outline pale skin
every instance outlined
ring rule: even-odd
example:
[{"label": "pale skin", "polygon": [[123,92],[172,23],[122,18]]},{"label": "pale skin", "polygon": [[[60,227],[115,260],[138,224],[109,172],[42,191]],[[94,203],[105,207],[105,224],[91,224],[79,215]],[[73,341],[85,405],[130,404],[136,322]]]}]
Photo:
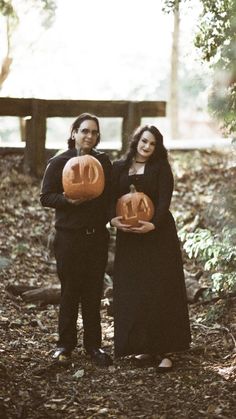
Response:
[{"label": "pale skin", "polygon": [[[146,163],[155,150],[155,146],[156,142],[154,135],[148,131],[144,131],[139,140],[137,146],[137,150],[135,156],[135,161]],[[122,216],[116,216],[111,221],[111,225],[124,232],[136,233],[141,234],[147,233],[155,229],[155,225],[152,223],[147,221],[143,221],[139,220],[140,226],[136,227],[122,223]]]},{"label": "pale skin", "polygon": [[[75,141],[75,146],[77,150],[77,154],[83,155],[88,154],[89,154],[92,149],[96,144],[99,133],[98,131],[98,127],[95,121],[93,120],[88,120],[90,119],[83,121],[78,129],[72,131],[72,137]],[[85,199],[81,198],[75,200],[67,198],[66,198],[68,202],[74,205],[78,205],[85,201]]]}]

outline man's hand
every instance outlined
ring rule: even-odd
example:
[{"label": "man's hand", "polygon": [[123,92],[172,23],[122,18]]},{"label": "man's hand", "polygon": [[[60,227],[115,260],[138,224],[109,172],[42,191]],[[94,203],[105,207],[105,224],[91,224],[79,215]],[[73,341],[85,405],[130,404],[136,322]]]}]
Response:
[{"label": "man's hand", "polygon": [[64,195],[67,201],[68,202],[74,205],[79,205],[87,200],[88,199],[83,198],[73,199],[68,198],[64,193]]}]

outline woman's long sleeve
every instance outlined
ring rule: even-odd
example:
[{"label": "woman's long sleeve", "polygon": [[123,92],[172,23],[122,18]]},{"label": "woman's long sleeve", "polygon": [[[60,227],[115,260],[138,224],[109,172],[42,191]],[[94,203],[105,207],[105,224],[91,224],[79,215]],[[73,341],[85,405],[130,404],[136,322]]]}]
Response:
[{"label": "woman's long sleeve", "polygon": [[158,194],[157,201],[155,204],[155,212],[154,217],[152,221],[155,226],[157,227],[161,226],[162,223],[168,213],[171,201],[174,186],[173,175],[169,164],[166,160],[165,162],[161,162],[160,166],[160,170],[158,176]]}]

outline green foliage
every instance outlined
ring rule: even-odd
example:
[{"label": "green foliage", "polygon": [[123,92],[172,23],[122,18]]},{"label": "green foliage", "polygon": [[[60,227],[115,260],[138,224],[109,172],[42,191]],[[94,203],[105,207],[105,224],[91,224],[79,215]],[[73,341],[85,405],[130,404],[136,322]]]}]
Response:
[{"label": "green foliage", "polygon": [[0,0],[0,11],[3,16],[9,16],[14,14],[14,11],[11,0]]},{"label": "green foliage", "polygon": [[211,324],[215,324],[220,322],[224,317],[227,312],[227,301],[223,300],[221,300],[216,303],[208,308],[207,312],[205,313],[204,320],[205,323],[210,325]]},{"label": "green foliage", "polygon": [[183,3],[183,2],[187,0],[163,0],[163,11],[167,13],[169,13],[175,10],[178,10],[181,2]]},{"label": "green foliage", "polygon": [[218,0],[214,2],[207,0],[201,0],[203,8],[200,18],[199,32],[196,37],[196,46],[201,49],[203,60],[207,61],[213,65],[215,70],[215,76],[212,87],[212,91],[209,98],[209,107],[214,117],[223,122],[222,127],[227,135],[232,134],[236,132],[236,0]]},{"label": "green foliage", "polygon": [[52,25],[55,14],[56,6],[56,0],[22,0],[18,2],[14,3],[14,1],[8,0],[0,0],[0,13],[5,19],[5,23],[4,27],[6,38],[7,52],[6,57],[3,58],[3,63],[0,67],[0,90],[3,83],[8,76],[13,58],[12,55],[12,41],[13,35],[16,30],[18,25],[20,22],[20,15],[19,8],[23,5],[26,11],[37,10],[40,17],[40,23],[43,27],[47,29]]},{"label": "green foliage", "polygon": [[15,257],[26,255],[30,248],[29,244],[22,242],[24,243],[19,243],[14,247],[13,252],[13,258],[17,258]]},{"label": "green foliage", "polygon": [[9,24],[12,26],[16,26],[18,22],[18,17],[16,12],[12,4],[12,1],[10,0],[0,0],[0,14],[1,14],[9,20]]},{"label": "green foliage", "polygon": [[[215,118],[222,122],[222,129],[226,135],[234,135],[236,132],[236,0],[200,0],[202,7],[202,11],[199,20],[199,27],[195,42],[196,47],[201,50],[203,60],[209,62],[213,67],[215,71],[215,77],[212,84],[212,88],[209,100],[209,110]],[[168,14],[184,3],[185,0],[163,0],[163,10]],[[194,4],[194,0],[189,0],[190,4]]]},{"label": "green foliage", "polygon": [[41,0],[40,3],[42,19],[42,23],[45,28],[47,28],[51,26],[54,20],[56,8],[56,1],[54,0]]},{"label": "green foliage", "polygon": [[196,37],[196,46],[201,48],[204,60],[210,61],[218,52],[221,54],[224,47],[231,40],[232,36],[232,25],[233,21],[232,16],[235,0],[218,0],[214,2],[210,0],[201,0],[202,6],[203,7],[200,19],[199,31]]},{"label": "green foliage", "polygon": [[[33,7],[38,9],[42,19],[42,25],[46,28],[50,27],[52,25],[55,14],[56,8],[56,0],[38,0],[40,1],[32,0],[23,0],[21,1],[25,3],[23,4],[28,4],[29,10]],[[0,0],[0,12],[2,15],[11,19],[11,21],[15,23],[15,27],[18,22],[17,9],[17,8],[11,0]]]},{"label": "green foliage", "polygon": [[211,285],[210,286],[212,292],[221,295],[231,291],[235,291],[236,289],[236,228],[231,229],[228,227],[224,227],[221,232],[214,233],[208,229],[198,229],[194,232],[190,233],[185,232],[181,234],[181,238],[184,243],[183,247],[190,258],[194,258],[203,263],[204,263],[204,269],[210,272]]}]

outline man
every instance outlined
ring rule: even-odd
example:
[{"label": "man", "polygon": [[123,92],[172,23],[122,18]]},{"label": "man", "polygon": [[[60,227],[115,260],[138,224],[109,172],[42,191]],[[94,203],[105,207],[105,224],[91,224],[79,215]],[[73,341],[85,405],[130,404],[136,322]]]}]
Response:
[{"label": "man", "polygon": [[[55,222],[56,234],[54,244],[54,248],[57,265],[57,270],[61,285],[61,298],[59,316],[59,341],[52,357],[60,361],[68,358],[77,344],[77,332],[76,328],[78,315],[79,304],[81,304],[84,334],[83,341],[86,352],[97,365],[102,366],[112,365],[112,361],[108,354],[101,349],[101,333],[100,304],[102,295],[104,274],[107,261],[109,232],[106,228],[111,174],[111,162],[105,153],[99,152],[95,149],[100,140],[100,129],[97,117],[87,113],[83,113],[72,124],[70,137],[68,141],[69,149],[65,152],[51,159],[46,169],[42,184],[40,199],[43,206],[55,208]],[[73,200],[65,196],[62,183],[62,175],[63,169],[68,160],[74,157],[87,154],[93,156],[102,164],[105,180],[105,187],[101,195],[96,198],[86,201],[79,199]]]}]

